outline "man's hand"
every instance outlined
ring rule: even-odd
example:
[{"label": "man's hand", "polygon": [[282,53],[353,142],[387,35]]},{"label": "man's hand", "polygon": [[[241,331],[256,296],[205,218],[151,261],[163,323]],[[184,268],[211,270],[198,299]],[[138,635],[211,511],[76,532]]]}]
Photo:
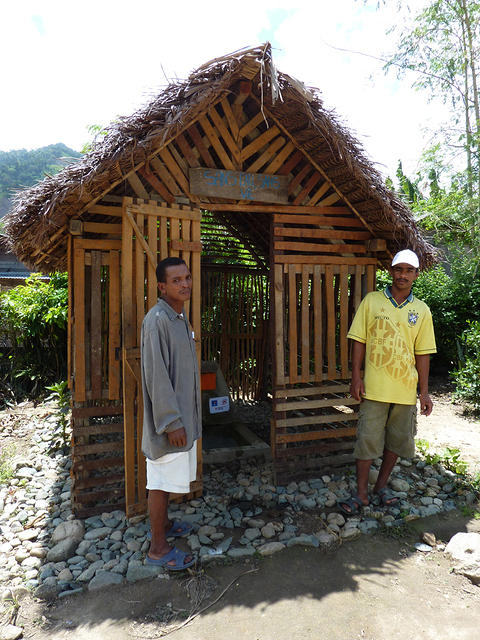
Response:
[{"label": "man's hand", "polygon": [[170,445],[177,447],[182,447],[186,446],[187,441],[185,428],[183,427],[171,432],[167,432],[167,437]]},{"label": "man's hand", "polygon": [[358,377],[359,378],[352,378],[350,389],[350,393],[353,398],[358,401],[362,400],[365,393],[364,383],[362,378]]},{"label": "man's hand", "polygon": [[420,411],[421,415],[429,416],[431,414],[433,407],[433,402],[430,397],[429,394],[420,394],[419,399],[420,397]]}]

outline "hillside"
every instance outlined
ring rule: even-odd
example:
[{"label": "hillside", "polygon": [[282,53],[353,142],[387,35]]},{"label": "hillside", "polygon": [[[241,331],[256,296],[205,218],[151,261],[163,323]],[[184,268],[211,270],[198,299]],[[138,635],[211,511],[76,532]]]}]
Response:
[{"label": "hillside", "polygon": [[54,174],[66,165],[70,159],[81,158],[81,154],[62,143],[57,143],[29,151],[24,149],[5,152],[0,150],[0,218],[7,213],[10,206],[10,199],[16,190],[30,186],[44,178],[46,174]]}]

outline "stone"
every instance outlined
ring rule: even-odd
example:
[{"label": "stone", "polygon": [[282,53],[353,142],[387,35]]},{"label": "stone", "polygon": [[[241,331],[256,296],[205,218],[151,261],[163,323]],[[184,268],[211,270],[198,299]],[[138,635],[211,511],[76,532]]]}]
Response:
[{"label": "stone", "polygon": [[390,483],[393,490],[399,492],[408,492],[410,489],[410,485],[407,481],[400,478],[392,478],[391,483]]},{"label": "stone", "polygon": [[261,529],[264,525],[265,527],[265,521],[261,519],[257,519],[249,518],[247,521],[248,526],[252,528],[256,528]]},{"label": "stone", "polygon": [[299,501],[300,506],[305,509],[309,510],[310,509],[314,509],[316,506],[316,502],[315,498],[313,498],[305,497]]},{"label": "stone", "polygon": [[49,601],[55,599],[55,598],[60,590],[57,579],[52,576],[46,578],[43,583],[39,585],[35,591],[35,596],[41,599]]},{"label": "stone", "polygon": [[320,531],[315,533],[315,535],[319,542],[319,546],[325,550],[332,548],[333,546],[337,544],[337,537],[334,535],[325,531]]},{"label": "stone", "polygon": [[418,551],[426,553],[432,552],[433,548],[429,545],[424,543],[418,542],[414,544],[414,548]]},{"label": "stone", "polygon": [[137,565],[129,566],[126,574],[126,578],[127,582],[135,582],[149,578],[151,578],[165,572],[165,570],[163,567],[154,565],[141,565]]},{"label": "stone", "polygon": [[30,556],[29,556],[21,563],[22,567],[26,567],[33,568],[33,567],[38,568],[42,565],[42,559],[36,557]]},{"label": "stone", "polygon": [[0,625],[0,640],[16,640],[23,635],[23,628],[10,624]]},{"label": "stone", "polygon": [[74,555],[76,551],[78,545],[78,541],[72,538],[67,538],[62,540],[48,551],[46,558],[48,562],[57,562],[61,561],[66,560]]},{"label": "stone", "polygon": [[95,528],[88,531],[84,535],[84,540],[101,540],[109,536],[112,531],[111,527],[98,527],[100,528]]},{"label": "stone", "polygon": [[27,529],[18,533],[18,539],[23,542],[23,541],[32,540],[36,539],[39,533],[39,529]]},{"label": "stone", "polygon": [[228,537],[220,542],[220,544],[215,549],[223,554],[227,552],[230,547],[231,544],[233,539],[232,537]]},{"label": "stone", "polygon": [[475,565],[461,565],[454,568],[455,573],[458,573],[470,579],[472,583],[476,585],[480,585],[480,563]]},{"label": "stone", "polygon": [[286,546],[288,547],[300,545],[302,546],[313,547],[317,548],[319,546],[319,542],[315,535],[300,534],[302,535],[291,538],[286,542]]},{"label": "stone", "polygon": [[261,531],[257,528],[247,528],[244,533],[244,537],[248,540],[251,541],[261,536]]},{"label": "stone", "polygon": [[29,557],[29,553],[25,548],[21,547],[16,551],[15,555],[15,559],[17,563],[21,564],[25,559]]},{"label": "stone", "polygon": [[263,556],[268,556],[273,554],[285,548],[285,544],[278,542],[269,542],[262,545],[257,548],[257,551]]},{"label": "stone", "polygon": [[28,478],[33,478],[36,474],[37,473],[35,469],[34,468],[26,466],[16,470],[15,473],[16,477],[20,479],[23,478],[30,479]]},{"label": "stone", "polygon": [[329,513],[327,517],[327,521],[330,525],[334,524],[340,527],[344,525],[346,521],[342,514],[336,513]]},{"label": "stone", "polygon": [[209,525],[203,525],[198,529],[197,534],[200,536],[208,536],[212,534],[217,532],[217,528]]},{"label": "stone", "polygon": [[96,572],[96,567],[95,569],[94,565],[91,565],[85,569],[77,578],[78,583],[79,582],[89,582],[94,576]]},{"label": "stone", "polygon": [[111,533],[110,538],[111,540],[119,542],[119,541],[123,540],[123,534],[121,530],[116,530]]},{"label": "stone", "polygon": [[256,551],[255,547],[249,546],[245,546],[247,547],[228,549],[227,555],[232,558],[239,558],[252,556]]},{"label": "stone", "polygon": [[445,552],[452,556],[455,560],[458,560],[467,566],[473,564],[480,563],[480,534],[473,532],[463,533],[465,532],[459,532],[452,537],[446,547]]},{"label": "stone", "polygon": [[434,533],[428,532],[423,532],[422,535],[422,541],[428,545],[432,547],[436,547],[436,537]]},{"label": "stone", "polygon": [[80,520],[71,520],[69,521],[61,522],[55,529],[52,535],[51,541],[54,545],[63,540],[68,539],[73,539],[79,544],[85,534],[85,528],[83,522]]},{"label": "stone", "polygon": [[356,527],[347,527],[343,529],[342,530],[340,534],[343,540],[350,540],[354,539],[360,535],[361,535],[361,531]]},{"label": "stone", "polygon": [[378,521],[374,520],[365,520],[358,525],[358,527],[361,532],[362,533],[366,534],[370,534],[374,532],[379,526]]},{"label": "stone", "polygon": [[201,546],[198,535],[193,534],[188,537],[187,541],[192,551],[198,551]]},{"label": "stone", "polygon": [[261,530],[261,534],[264,538],[269,539],[275,536],[277,532],[272,524],[273,523],[268,523],[268,524],[262,527]]},{"label": "stone", "polygon": [[63,581],[68,582],[72,580],[73,579],[73,575],[70,569],[66,568],[65,568],[58,574],[57,579],[59,582]]},{"label": "stone", "polygon": [[106,571],[99,570],[93,578],[88,585],[88,591],[95,591],[110,586],[123,583],[123,578],[120,574]]},{"label": "stone", "polygon": [[78,546],[76,550],[76,554],[82,556],[86,555],[86,554],[92,545],[92,542],[88,540],[82,540]]}]

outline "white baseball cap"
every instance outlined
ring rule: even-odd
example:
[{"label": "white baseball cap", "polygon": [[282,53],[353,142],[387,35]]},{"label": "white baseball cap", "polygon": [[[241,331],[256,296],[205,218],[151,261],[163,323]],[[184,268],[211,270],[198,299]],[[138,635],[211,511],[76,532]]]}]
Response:
[{"label": "white baseball cap", "polygon": [[406,249],[398,252],[394,257],[391,264],[392,267],[400,263],[405,263],[410,265],[417,269],[419,268],[419,260],[417,255],[413,251]]}]

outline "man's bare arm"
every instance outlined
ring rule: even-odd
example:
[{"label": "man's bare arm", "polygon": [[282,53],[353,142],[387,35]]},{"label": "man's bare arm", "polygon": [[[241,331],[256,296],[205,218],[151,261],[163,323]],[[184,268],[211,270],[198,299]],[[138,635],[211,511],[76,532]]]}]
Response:
[{"label": "man's bare arm", "polygon": [[365,389],[363,380],[361,376],[361,371],[365,355],[366,345],[353,339],[352,360],[352,378],[350,388],[350,392],[353,398],[358,401],[362,401],[362,397],[365,393]]},{"label": "man's bare arm", "polygon": [[433,403],[429,395],[428,388],[429,369],[430,361],[430,354],[415,355],[416,367],[418,374],[419,387],[420,405],[420,410],[422,415],[428,416],[431,414],[433,407]]}]

